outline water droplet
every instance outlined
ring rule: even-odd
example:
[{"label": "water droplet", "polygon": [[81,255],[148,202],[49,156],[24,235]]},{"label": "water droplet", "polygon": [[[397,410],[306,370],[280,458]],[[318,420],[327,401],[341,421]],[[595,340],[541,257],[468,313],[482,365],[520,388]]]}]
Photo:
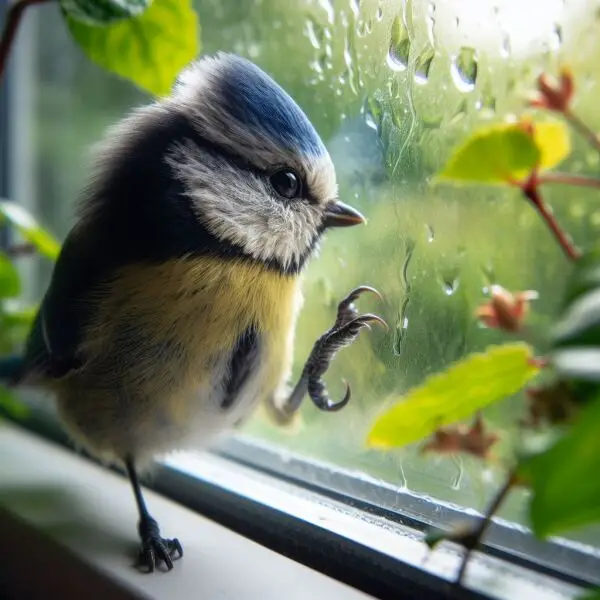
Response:
[{"label": "water droplet", "polygon": [[435,51],[432,46],[428,45],[423,50],[416,59],[414,77],[416,83],[423,85],[427,83],[432,62],[435,56]]},{"label": "water droplet", "polygon": [[380,7],[379,7],[376,13],[376,17],[377,21],[381,21],[383,17],[383,9]]},{"label": "water droplet", "polygon": [[408,65],[410,54],[411,42],[408,29],[401,16],[396,16],[392,24],[391,39],[387,62],[389,67],[394,70],[399,71],[405,70]]},{"label": "water droplet", "polygon": [[353,28],[349,28],[347,31],[347,35],[345,38],[345,42],[343,55],[346,66],[346,75],[350,88],[354,94],[358,94],[360,86],[362,88],[362,79],[361,81],[358,65],[358,60],[356,54],[355,32]]},{"label": "water droplet", "polygon": [[480,98],[475,105],[476,109],[486,114],[484,116],[495,113],[496,107],[496,99],[492,92],[492,88],[488,80],[485,85]]},{"label": "water droplet", "polygon": [[562,39],[563,35],[562,33],[562,29],[560,25],[556,24],[553,29],[550,39],[550,49],[554,51],[558,51],[562,44]]},{"label": "water droplet", "polygon": [[373,22],[372,19],[368,19],[368,20],[366,23],[366,32],[371,34],[373,26]]},{"label": "water droplet", "polygon": [[323,42],[324,34],[323,27],[322,29],[321,25],[311,18],[306,20],[305,33],[309,40],[312,46],[316,49],[320,49]]},{"label": "water droplet", "polygon": [[401,274],[401,280],[404,290],[404,296],[397,316],[395,331],[395,337],[393,347],[394,354],[400,356],[403,352],[407,332],[409,323],[408,316],[408,308],[410,303],[411,285],[410,280],[408,275],[408,271],[415,247],[415,243],[412,239],[408,238],[406,242],[406,255],[403,264]]},{"label": "water droplet", "polygon": [[443,290],[446,295],[449,296],[453,295],[459,287],[459,282],[458,278],[453,278],[451,279],[443,280],[442,285]]},{"label": "water droplet", "polygon": [[452,58],[451,69],[452,78],[457,88],[462,92],[471,92],[475,87],[478,71],[478,61],[476,52],[473,48],[467,47],[461,47],[458,53]]},{"label": "water droplet", "polygon": [[367,126],[379,132],[383,117],[383,107],[380,101],[376,97],[372,96],[367,98],[363,106],[362,110]]},{"label": "water droplet", "polygon": [[432,46],[435,46],[436,42],[435,35],[435,15],[436,7],[434,2],[430,2],[428,6],[426,20],[427,26],[427,30],[429,41]]},{"label": "water droplet", "polygon": [[359,15],[360,11],[360,0],[350,0],[350,8],[356,19]]},{"label": "water droplet", "polygon": [[491,261],[490,261],[485,264],[481,265],[480,267],[484,280],[485,285],[484,290],[490,287],[496,283],[496,276],[495,272],[494,267]]},{"label": "water droplet", "polygon": [[335,21],[335,9],[332,0],[317,0],[319,5],[324,9],[327,15],[328,22],[333,25]]},{"label": "water droplet", "polygon": [[462,100],[454,114],[450,119],[449,124],[455,124],[462,120],[466,115],[468,110],[468,106],[466,100]]},{"label": "water droplet", "polygon": [[504,34],[502,38],[500,50],[500,54],[502,58],[509,58],[511,54],[511,46],[510,39],[508,35],[509,34]]},{"label": "water droplet", "polygon": [[429,224],[428,224],[424,227],[426,227],[427,235],[427,242],[431,243],[432,241],[433,243],[435,235],[434,231],[433,226]]},{"label": "water droplet", "polygon": [[459,490],[464,474],[463,462],[460,457],[453,455],[453,460],[457,468],[457,471],[453,481],[452,482],[451,486],[453,490]]}]

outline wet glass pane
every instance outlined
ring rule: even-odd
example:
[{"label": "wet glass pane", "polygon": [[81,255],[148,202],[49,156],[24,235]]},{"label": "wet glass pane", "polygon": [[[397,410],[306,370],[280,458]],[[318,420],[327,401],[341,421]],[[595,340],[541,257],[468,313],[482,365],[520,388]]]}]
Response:
[{"label": "wet glass pane", "polygon": [[[475,0],[432,1],[326,0],[280,1],[201,0],[196,3],[202,25],[203,51],[230,50],[251,58],[275,77],[307,112],[328,146],[338,170],[341,197],[361,210],[369,219],[368,226],[330,233],[305,275],[305,304],[296,334],[296,376],[316,339],[333,322],[337,301],[359,283],[375,286],[386,295],[383,305],[365,295],[360,302],[361,309],[378,312],[392,325],[391,333],[363,333],[356,345],[340,353],[326,377],[332,396],[341,397],[345,377],[355,391],[350,406],[335,415],[322,414],[307,402],[302,411],[303,425],[295,431],[276,430],[258,413],[244,431],[297,452],[441,500],[481,510],[501,479],[499,468],[466,458],[422,458],[415,447],[387,454],[365,449],[365,435],[375,414],[415,384],[469,352],[506,339],[504,335],[479,327],[472,314],[494,282],[512,290],[539,290],[532,327],[537,331],[548,325],[560,299],[569,265],[544,225],[514,190],[433,185],[432,178],[448,157],[451,149],[478,125],[495,122],[524,109],[524,98],[542,69],[555,73],[564,61],[572,67],[579,87],[575,109],[596,130],[600,129],[598,101],[600,74],[600,4],[587,0]],[[99,138],[105,127],[147,97],[90,64],[70,41],[53,6],[41,6],[30,58],[36,95],[29,119],[33,121],[31,142],[38,212],[58,235],[66,234],[76,194],[84,179],[87,158],[82,149]],[[582,248],[596,240],[600,229],[600,204],[592,191],[578,190],[567,197],[563,189],[547,189],[547,197],[557,217]],[[501,465],[515,440],[514,415],[523,400],[516,397],[485,411],[492,426],[503,434],[496,465]],[[598,154],[573,135],[574,152],[561,168],[584,175],[598,173]],[[501,513],[508,518],[523,522],[525,499],[515,494]],[[577,539],[598,543],[598,530],[577,533]]]}]

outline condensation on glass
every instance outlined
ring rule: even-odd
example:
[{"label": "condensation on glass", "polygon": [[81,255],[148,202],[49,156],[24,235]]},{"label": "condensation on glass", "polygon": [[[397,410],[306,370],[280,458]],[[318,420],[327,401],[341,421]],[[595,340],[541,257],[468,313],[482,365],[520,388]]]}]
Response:
[{"label": "condensation on glass", "polygon": [[[597,102],[600,73],[600,3],[587,0],[393,0],[259,0],[241,3],[236,0],[198,0],[196,4],[202,23],[203,51],[230,50],[250,57],[269,72],[299,101],[325,140],[338,170],[340,195],[368,215],[368,226],[329,235],[305,276],[305,304],[296,337],[296,369],[301,367],[315,339],[333,322],[337,300],[358,284],[371,284],[386,294],[384,303],[363,296],[360,309],[380,312],[392,326],[389,334],[364,332],[357,344],[339,354],[327,376],[332,395],[343,393],[342,378],[350,380],[355,394],[350,405],[339,414],[323,414],[306,402],[302,427],[289,433],[276,430],[258,414],[245,431],[305,455],[449,502],[481,509],[498,481],[498,473],[474,460],[420,457],[415,447],[387,455],[364,449],[366,430],[376,413],[422,379],[469,352],[505,338],[476,324],[472,313],[494,282],[513,290],[538,289],[534,328],[547,325],[560,298],[566,267],[564,257],[536,215],[512,190],[434,185],[433,178],[457,143],[478,125],[498,121],[525,108],[524,99],[541,70],[555,72],[564,61],[573,68],[579,87],[576,110],[589,124],[600,130]],[[141,93],[90,64],[70,40],[54,10],[40,6],[34,79],[38,84],[34,144],[40,213],[60,236],[66,234],[73,201],[88,162],[82,149],[99,138],[104,128],[132,105],[147,100]],[[600,233],[600,208],[592,192],[579,191],[567,201],[558,188],[547,193],[555,213],[582,246]],[[486,412],[494,428],[506,432],[498,451],[500,461],[514,438],[509,427],[518,398]],[[574,152],[563,168],[580,173],[597,173],[599,157],[574,136]],[[508,503],[504,514],[517,521],[522,517],[523,498]]]}]

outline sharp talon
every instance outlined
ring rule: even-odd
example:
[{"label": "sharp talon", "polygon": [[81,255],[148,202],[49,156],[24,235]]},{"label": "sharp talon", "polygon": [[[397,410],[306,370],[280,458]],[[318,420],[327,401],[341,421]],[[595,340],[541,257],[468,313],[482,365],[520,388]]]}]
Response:
[{"label": "sharp talon", "polygon": [[379,324],[387,331],[389,331],[389,326],[384,319],[376,315],[369,313],[355,319],[351,322],[359,322],[363,324],[368,327],[370,322]]},{"label": "sharp talon", "polygon": [[377,289],[370,286],[364,285],[356,288],[349,294],[348,298],[352,298],[354,300],[358,298],[361,294],[365,292],[369,292],[375,294],[382,302],[384,299],[382,295]]},{"label": "sharp talon", "polygon": [[178,539],[165,539],[161,537],[157,522],[150,517],[142,520],[139,527],[142,544],[139,554],[138,561],[138,566],[147,567],[147,572],[152,573],[158,565],[163,562],[169,572],[174,568],[173,559],[177,559],[183,557],[183,549]]}]

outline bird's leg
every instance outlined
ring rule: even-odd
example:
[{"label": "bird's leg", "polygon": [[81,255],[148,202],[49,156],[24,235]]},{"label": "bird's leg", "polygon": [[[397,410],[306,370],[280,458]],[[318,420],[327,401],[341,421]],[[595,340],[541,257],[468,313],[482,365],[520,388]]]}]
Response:
[{"label": "bird's leg", "polygon": [[370,292],[382,297],[375,289],[368,286],[362,286],[355,289],[339,303],[336,320],[332,328],[323,334],[314,345],[311,353],[305,365],[301,376],[294,389],[283,405],[278,408],[284,418],[289,417],[299,409],[304,397],[307,393],[316,406],[321,410],[330,412],[340,410],[349,402],[351,395],[350,385],[346,382],[346,392],[342,400],[338,402],[334,402],[329,398],[325,384],[322,379],[337,351],[351,344],[357,337],[363,327],[369,328],[370,323],[378,323],[388,329],[384,320],[376,315],[370,314],[359,315],[354,303],[363,292]]},{"label": "bird's leg", "polygon": [[183,556],[183,549],[178,539],[165,539],[161,537],[158,523],[149,513],[143,497],[137,473],[133,459],[129,457],[125,462],[126,467],[136,501],[140,518],[138,525],[138,530],[141,541],[141,547],[138,559],[138,566],[147,568],[148,572],[153,572],[160,562],[164,562],[168,570],[173,569],[173,560]]}]

